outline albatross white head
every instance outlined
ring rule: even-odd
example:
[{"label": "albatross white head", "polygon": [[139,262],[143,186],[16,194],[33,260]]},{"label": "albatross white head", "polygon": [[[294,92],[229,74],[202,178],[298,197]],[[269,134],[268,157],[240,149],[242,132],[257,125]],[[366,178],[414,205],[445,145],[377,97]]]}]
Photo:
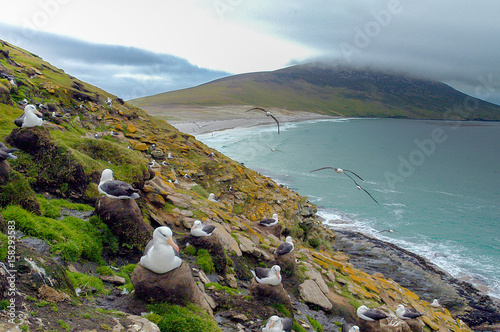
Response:
[{"label": "albatross white head", "polygon": [[281,321],[280,317],[273,315],[268,320],[266,325],[262,330],[262,332],[282,332],[283,330],[282,322]]},{"label": "albatross white head", "polygon": [[170,228],[166,226],[159,226],[161,227],[157,227],[153,233],[153,241],[155,246],[166,245],[170,245],[177,252],[179,251],[179,247],[177,246],[173,240],[172,236],[173,234]]},{"label": "albatross white head", "polygon": [[100,184],[101,184],[107,181],[112,180],[113,180],[113,171],[110,169],[104,169],[101,175]]}]

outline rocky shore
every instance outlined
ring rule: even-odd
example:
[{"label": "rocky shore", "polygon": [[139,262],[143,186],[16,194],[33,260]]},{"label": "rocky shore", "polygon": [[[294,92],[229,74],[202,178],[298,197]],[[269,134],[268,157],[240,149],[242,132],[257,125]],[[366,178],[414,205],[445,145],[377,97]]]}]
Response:
[{"label": "rocky shore", "polygon": [[426,259],[390,243],[379,240],[357,232],[336,230],[337,237],[334,245],[335,249],[343,252],[350,257],[350,262],[356,267],[370,274],[381,273],[387,278],[392,279],[402,286],[411,290],[417,294],[423,299],[430,302],[437,298],[441,304],[449,310],[454,317],[458,317],[476,330],[496,331],[500,330],[500,301],[483,293],[470,283],[456,279]]}]

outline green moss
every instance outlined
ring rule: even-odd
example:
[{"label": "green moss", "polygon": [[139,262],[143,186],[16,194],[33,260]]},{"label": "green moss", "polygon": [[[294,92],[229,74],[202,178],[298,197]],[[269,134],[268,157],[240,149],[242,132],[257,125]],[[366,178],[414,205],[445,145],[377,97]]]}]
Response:
[{"label": "green moss", "polygon": [[112,269],[108,266],[100,266],[100,267],[96,269],[96,273],[103,276],[110,276],[114,275],[114,273]]},{"label": "green moss", "polygon": [[91,211],[95,209],[91,206],[85,204],[73,203],[63,199],[53,199],[47,200],[43,195],[37,195],[38,203],[39,201],[42,216],[55,219],[60,218],[62,214],[61,211],[64,209],[80,211]]},{"label": "green moss", "polygon": [[313,328],[315,331],[319,332],[323,332],[323,326],[316,320],[312,317],[308,315],[306,316],[310,324]]},{"label": "green moss", "polygon": [[208,197],[209,193],[207,190],[200,185],[197,185],[193,187],[190,189],[201,197]]},{"label": "green moss", "polygon": [[292,329],[296,332],[307,332],[307,330],[302,327],[296,320],[293,320],[293,324]]},{"label": "green moss", "polygon": [[184,253],[185,254],[191,256],[195,256],[196,254],[196,249],[195,247],[190,245],[191,246],[186,246],[184,250],[183,249]]},{"label": "green moss", "polygon": [[198,250],[197,258],[197,262],[200,267],[204,272],[208,274],[214,271],[215,269],[211,256],[207,250],[205,249],[202,249]]},{"label": "green moss", "polygon": [[25,234],[46,240],[51,246],[51,253],[58,255],[69,261],[75,261],[81,257],[93,261],[98,262],[102,261],[101,253],[102,251],[102,236],[99,230],[89,222],[75,217],[66,217],[60,220],[45,217],[37,216],[17,206],[10,206],[2,211],[4,219],[16,221],[16,229],[23,231]]},{"label": "green moss", "polygon": [[0,310],[4,310],[10,305],[10,301],[6,299],[2,300],[0,302]]},{"label": "green moss", "polygon": [[36,212],[40,212],[40,207],[35,194],[26,178],[18,172],[13,170],[11,179],[8,183],[3,186],[0,186],[0,207],[5,207],[9,205],[18,205],[29,211]]},{"label": "green moss", "polygon": [[[152,311],[157,316],[153,316],[153,319],[157,320],[157,324],[161,332],[220,332],[221,330],[214,319],[205,312],[194,305],[191,304],[185,307],[165,303],[161,304],[157,304],[148,306],[148,310]],[[158,322],[158,317],[158,315],[162,317]]]},{"label": "green moss", "polygon": [[288,309],[282,304],[278,303],[274,303],[273,305],[272,303],[272,307],[276,309],[281,315],[287,317],[292,318],[292,315]]},{"label": "green moss", "polygon": [[308,240],[309,244],[312,248],[317,248],[321,244],[321,240],[318,238],[312,238]]},{"label": "green moss", "polygon": [[94,288],[100,293],[106,293],[104,287],[103,281],[97,277],[84,274],[78,272],[74,272],[68,271],[68,275],[72,284],[74,288],[82,288],[86,287],[89,288],[93,287]]},{"label": "green moss", "polygon": [[57,320],[57,324],[67,331],[71,331],[71,327],[68,324],[61,320]]},{"label": "green moss", "polygon": [[232,295],[236,295],[240,293],[238,289],[230,288],[232,287],[223,286],[217,283],[210,282],[205,285],[206,288],[214,287],[215,289],[226,292],[227,293]]},{"label": "green moss", "polygon": [[0,233],[0,261],[4,262],[7,257],[8,249],[8,236],[2,233]]}]

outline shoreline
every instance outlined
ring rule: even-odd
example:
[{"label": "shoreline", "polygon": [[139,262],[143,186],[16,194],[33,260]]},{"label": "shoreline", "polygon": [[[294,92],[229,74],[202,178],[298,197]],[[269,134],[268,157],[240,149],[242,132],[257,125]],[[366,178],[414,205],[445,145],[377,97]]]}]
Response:
[{"label": "shoreline", "polygon": [[[245,117],[229,119],[190,121],[166,121],[180,131],[185,132],[183,133],[194,135],[205,134],[213,132],[238,128],[246,128],[263,125],[275,124],[275,121],[263,115],[261,118],[250,117],[252,118]],[[339,117],[317,114],[311,114],[313,115],[289,116],[280,116],[278,121],[281,123],[300,122],[313,120],[332,119],[343,118]]]}]

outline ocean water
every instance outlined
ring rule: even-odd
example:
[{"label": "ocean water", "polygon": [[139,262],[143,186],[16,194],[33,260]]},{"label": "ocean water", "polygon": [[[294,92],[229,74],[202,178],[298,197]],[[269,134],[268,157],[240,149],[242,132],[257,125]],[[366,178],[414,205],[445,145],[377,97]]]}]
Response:
[{"label": "ocean water", "polygon": [[[500,299],[500,123],[486,122],[457,122],[389,119],[329,119],[282,124],[279,136],[274,125],[233,129],[196,136],[205,144],[309,198],[319,209],[318,213],[330,228],[355,230],[392,243],[426,258],[454,276],[472,282],[491,295]],[[377,204],[349,178],[332,170],[310,171],[325,166],[348,169],[362,177],[364,181],[352,177],[377,200]],[[390,229],[395,232],[383,232]]]}]

